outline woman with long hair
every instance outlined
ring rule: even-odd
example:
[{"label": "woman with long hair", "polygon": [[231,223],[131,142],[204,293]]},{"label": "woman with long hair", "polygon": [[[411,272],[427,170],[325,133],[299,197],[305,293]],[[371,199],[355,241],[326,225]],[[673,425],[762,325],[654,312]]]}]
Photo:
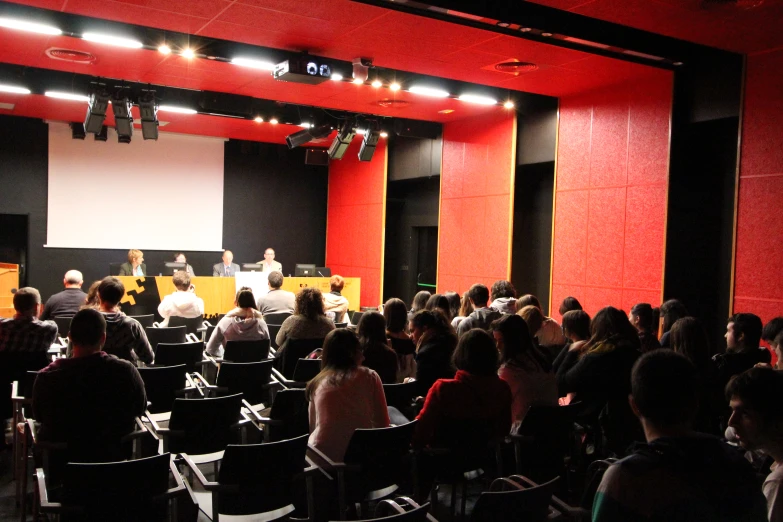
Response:
[{"label": "woman with long hair", "polygon": [[88,290],[84,305],[83,304],[82,308],[89,308],[100,309],[100,301],[98,293],[98,289],[102,281],[98,280],[93,282],[90,286]]},{"label": "woman with long hair", "polygon": [[531,405],[557,406],[557,384],[548,359],[534,344],[526,323],[520,315],[505,315],[492,323],[492,332],[500,357],[499,377],[509,385],[512,395],[512,422],[518,427]]},{"label": "woman with long hair", "polygon": [[256,307],[256,302],[252,290],[247,287],[242,287],[236,295],[235,302],[235,308],[228,312],[218,323],[211,335],[206,347],[206,352],[211,355],[220,357],[223,353],[226,342],[230,340],[258,340],[269,339],[268,327],[261,314]]},{"label": "woman with long hair", "polygon": [[416,360],[417,364],[416,373],[417,390],[419,395],[425,396],[436,380],[443,378],[453,378],[455,371],[450,359],[457,345],[457,334],[440,311],[422,310],[415,314],[410,323],[410,328],[412,339],[416,345]]},{"label": "woman with long hair", "polygon": [[301,290],[296,297],[294,314],[284,320],[276,337],[276,344],[282,348],[287,339],[322,339],[335,327],[334,323],[326,317],[322,293],[318,288],[308,287]]},{"label": "woman with long hair", "polygon": [[647,303],[637,303],[631,309],[629,316],[629,320],[638,332],[642,353],[661,348],[653,322],[653,309],[651,305]]},{"label": "woman with long hair", "polygon": [[408,310],[405,304],[401,299],[395,298],[391,298],[384,304],[383,312],[386,322],[386,335],[391,343],[391,347],[397,355],[398,365],[397,379],[401,380],[415,376],[416,369],[415,356],[415,345],[405,330],[408,324]]},{"label": "woman with long hair", "polygon": [[670,329],[677,320],[688,316],[688,311],[682,302],[676,299],[671,299],[664,302],[660,307],[659,321],[661,334],[660,339],[660,345],[664,348],[670,348]]},{"label": "woman with long hair", "polygon": [[452,317],[451,314],[450,305],[448,299],[443,295],[437,293],[430,296],[425,306],[425,310],[438,310],[443,313],[443,314],[450,323]]},{"label": "woman with long hair", "polygon": [[421,310],[425,309],[427,303],[432,294],[429,291],[423,290],[416,293],[413,299],[412,305],[409,311],[408,316],[409,322],[416,313]]},{"label": "woman with long hair", "polygon": [[468,295],[467,291],[462,294],[460,302],[460,306],[457,315],[453,317],[451,324],[454,329],[456,330],[460,323],[474,311],[474,307]]},{"label": "woman with long hair", "polygon": [[386,321],[383,315],[377,312],[366,312],[360,320],[357,329],[357,334],[364,359],[362,365],[377,372],[383,384],[393,384],[397,382],[398,361],[396,352],[389,346],[386,334]]},{"label": "woman with long hair", "polygon": [[348,329],[337,329],[326,335],[323,347],[320,373],[307,384],[305,394],[309,402],[310,444],[335,462],[342,462],[350,439],[356,429],[380,428],[389,426],[389,417],[381,380],[376,372],[368,368],[361,366],[362,356],[361,346],[355,334]]}]

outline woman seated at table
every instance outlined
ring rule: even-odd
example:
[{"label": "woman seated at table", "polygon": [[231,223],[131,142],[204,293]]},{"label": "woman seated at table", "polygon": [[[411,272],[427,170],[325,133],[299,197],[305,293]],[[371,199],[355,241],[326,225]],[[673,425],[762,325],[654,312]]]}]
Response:
[{"label": "woman seated at table", "polygon": [[144,260],[142,251],[135,249],[131,249],[128,253],[128,261],[120,266],[119,276],[147,276],[146,264],[143,263]]},{"label": "woman seated at table", "polygon": [[226,341],[242,340],[258,340],[269,339],[268,327],[261,314],[256,308],[255,299],[251,289],[243,286],[236,295],[235,308],[227,313],[218,323],[207,343],[206,352],[211,356],[222,357]]},{"label": "woman seated at table", "polygon": [[296,297],[294,314],[284,320],[276,337],[277,345],[282,348],[287,339],[324,339],[326,334],[335,329],[334,323],[326,317],[324,307],[322,292],[316,288],[308,287],[301,290]]}]

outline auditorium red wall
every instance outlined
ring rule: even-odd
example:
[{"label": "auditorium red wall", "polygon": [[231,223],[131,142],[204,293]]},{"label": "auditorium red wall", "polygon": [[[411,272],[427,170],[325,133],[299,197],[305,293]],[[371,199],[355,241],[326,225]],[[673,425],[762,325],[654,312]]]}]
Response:
[{"label": "auditorium red wall", "polygon": [[649,79],[560,99],[553,248],[551,311],[558,318],[557,308],[565,296],[577,297],[590,315],[608,304],[628,311],[636,302],[661,303],[662,286],[672,84],[671,74],[663,71]]},{"label": "auditorium red wall", "polygon": [[783,203],[783,95],[783,48],[778,50],[749,56],[747,62],[742,134],[736,241],[736,257],[733,308],[735,312],[750,312],[759,315],[764,322],[776,316],[783,315],[783,251],[780,246],[780,240],[783,235],[783,221],[780,216]]},{"label": "auditorium red wall", "polygon": [[382,138],[371,162],[360,162],[357,156],[363,138],[357,135],[341,160],[330,162],[327,218],[326,265],[331,268],[333,274],[339,274],[345,277],[361,277],[361,306],[376,306],[380,304],[383,267],[383,241],[387,155],[386,141]]},{"label": "auditorium red wall", "polygon": [[516,139],[516,118],[512,111],[498,109],[484,116],[444,123],[442,164],[437,286],[439,292],[452,291],[463,292],[476,282],[491,285],[495,280],[509,278],[510,222]]}]

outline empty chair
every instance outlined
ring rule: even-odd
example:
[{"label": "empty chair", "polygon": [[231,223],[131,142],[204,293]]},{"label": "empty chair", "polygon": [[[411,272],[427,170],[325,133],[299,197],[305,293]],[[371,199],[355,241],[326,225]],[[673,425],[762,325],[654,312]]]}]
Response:
[{"label": "empty chair", "polygon": [[[214,481],[208,481],[193,460],[186,454],[181,455],[207,493],[196,493],[200,508],[212,516],[212,521],[217,521],[221,515],[258,515],[252,520],[273,520],[294,513],[297,478],[307,469],[308,474],[318,470],[306,462],[307,435],[295,438],[273,443],[227,446]],[[309,479],[307,500],[308,518],[312,521],[313,499]]]},{"label": "empty chair", "polygon": [[384,522],[437,522],[436,518],[429,514],[430,503],[426,503],[420,506],[409,497],[400,497],[394,500],[383,500],[378,503],[375,510],[375,517],[371,519],[364,519],[357,522],[379,521]]},{"label": "empty chair", "polygon": [[150,413],[159,413],[171,411],[173,405],[176,398],[184,396],[186,385],[186,364],[182,364],[174,366],[137,368],[144,382],[147,400],[149,402],[148,409]]},{"label": "empty chair", "polygon": [[[76,463],[66,463],[63,475],[61,502],[50,502],[48,494],[44,469],[38,468],[36,472],[40,497],[40,509],[42,513],[68,514],[81,521],[101,521],[110,520],[127,522],[158,521],[168,520],[170,501],[178,497],[187,497],[188,491],[169,454],[160,455],[136,460],[96,464]],[[170,488],[169,483],[172,477],[175,485]]]},{"label": "empty chair", "polygon": [[270,339],[263,339],[261,340],[239,341],[240,340],[227,341],[225,347],[225,352],[223,356],[223,360],[233,362],[258,362],[268,359],[270,350]]},{"label": "empty chair", "polygon": [[202,339],[204,342],[208,342],[216,327],[215,325],[209,324],[208,324],[202,332]]},{"label": "empty chair", "polygon": [[271,379],[273,361],[268,359],[264,361],[247,363],[225,362],[221,363],[215,385],[205,385],[211,396],[230,395],[241,393],[244,400],[253,405],[270,403],[270,390],[275,386],[275,382]]},{"label": "empty chair", "polygon": [[546,522],[550,513],[550,506],[558,477],[546,483],[538,485],[520,484],[514,477],[497,479],[493,482],[491,490],[481,494],[473,509],[470,522],[491,522],[507,519],[510,513],[514,514],[515,519],[533,522]]},{"label": "empty chair", "polygon": [[52,319],[56,324],[58,328],[58,337],[67,337],[70,327],[72,317],[53,317]]},{"label": "empty chair", "polygon": [[546,481],[556,476],[562,476],[565,472],[566,460],[575,450],[574,422],[575,412],[573,405],[567,406],[532,406],[526,414],[517,432],[511,437],[514,443],[516,467],[517,473],[522,473],[537,481]]},{"label": "empty chair", "polygon": [[142,327],[147,328],[152,328],[154,321],[154,314],[149,314],[145,315],[128,316],[136,320],[140,323]]},{"label": "empty chair", "polygon": [[269,417],[262,417],[255,412],[251,413],[258,423],[263,424],[265,442],[273,442],[297,437],[302,435],[309,434],[309,428],[308,403],[305,397],[305,390],[301,388],[293,388],[291,389],[282,389],[275,394],[270,411]]},{"label": "empty chair", "polygon": [[203,355],[205,344],[202,340],[197,342],[169,343],[160,342],[156,347],[154,362],[155,366],[174,366],[182,364],[186,365],[188,373],[192,373],[200,370],[201,363],[205,360]]},{"label": "empty chair", "polygon": [[412,407],[412,402],[418,395],[418,387],[416,383],[412,381],[411,382],[396,384],[383,384],[383,388],[386,400],[388,406],[392,406],[396,408],[405,415],[411,418],[415,417]]},{"label": "empty chair", "polygon": [[293,314],[282,312],[280,313],[276,313],[264,314],[263,318],[267,325],[271,324],[280,325],[289,317]]},{"label": "empty chair", "polygon": [[146,335],[154,353],[159,343],[178,344],[185,343],[187,334],[185,326],[181,326],[177,327],[161,327],[163,328],[151,327],[145,328]]},{"label": "empty chair", "polygon": [[203,316],[199,316],[194,318],[188,318],[173,316],[168,318],[168,327],[186,326],[186,334],[192,334],[197,335],[198,331],[204,327],[204,323]]},{"label": "empty chair", "polygon": [[298,360],[305,357],[317,348],[322,347],[324,339],[292,339],[288,338],[280,348],[277,353],[276,360],[276,366],[286,379],[292,379]]},{"label": "empty chair", "polygon": [[276,338],[278,333],[282,325],[267,324],[270,336],[270,342],[272,347],[276,350],[280,347],[277,345]]},{"label": "empty chair", "polygon": [[301,383],[306,383],[320,373],[321,367],[321,359],[312,359],[302,358],[297,361],[293,376],[293,381]]}]

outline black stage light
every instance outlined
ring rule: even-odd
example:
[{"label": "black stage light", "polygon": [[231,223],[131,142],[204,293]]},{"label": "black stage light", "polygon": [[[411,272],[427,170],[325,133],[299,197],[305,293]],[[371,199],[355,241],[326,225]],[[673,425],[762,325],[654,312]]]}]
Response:
[{"label": "black stage light", "polygon": [[332,159],[341,160],[355,135],[355,131],[353,127],[354,123],[352,120],[346,120],[343,124],[328,150],[329,157]]},{"label": "black stage light", "polygon": [[85,128],[83,123],[73,122],[70,124],[72,132],[72,139],[77,139],[84,140],[86,136]]},{"label": "black stage light", "polygon": [[286,142],[289,148],[292,149],[305,144],[312,140],[312,135],[309,128],[308,129],[304,129],[287,136],[286,138]]},{"label": "black stage light", "polygon": [[115,118],[115,124],[118,136],[118,142],[123,143],[130,143],[133,130],[133,120],[131,111],[132,105],[129,99],[121,94],[116,94],[112,100],[112,105]]},{"label": "black stage light", "polygon": [[139,99],[139,106],[141,121],[141,128],[144,141],[149,139],[154,140],[158,140],[158,131],[159,123],[157,117],[157,113],[158,107],[155,101],[154,94],[150,92],[146,94]]},{"label": "black stage light", "polygon": [[84,123],[85,131],[91,133],[97,134],[101,132],[108,107],[110,96],[106,91],[101,90],[92,93],[89,98],[87,111]]},{"label": "black stage light", "polygon": [[328,137],[331,133],[333,129],[330,125],[320,125],[309,130],[310,134],[313,139],[320,139]]},{"label": "black stage light", "polygon": [[107,126],[103,124],[101,131],[95,134],[94,135],[94,140],[97,141],[103,141],[103,142],[107,141],[108,137],[107,130]]},{"label": "black stage light", "polygon": [[360,149],[358,156],[360,161],[371,161],[373,157],[376,147],[380,138],[380,130],[378,130],[377,126],[373,125],[366,130]]}]

